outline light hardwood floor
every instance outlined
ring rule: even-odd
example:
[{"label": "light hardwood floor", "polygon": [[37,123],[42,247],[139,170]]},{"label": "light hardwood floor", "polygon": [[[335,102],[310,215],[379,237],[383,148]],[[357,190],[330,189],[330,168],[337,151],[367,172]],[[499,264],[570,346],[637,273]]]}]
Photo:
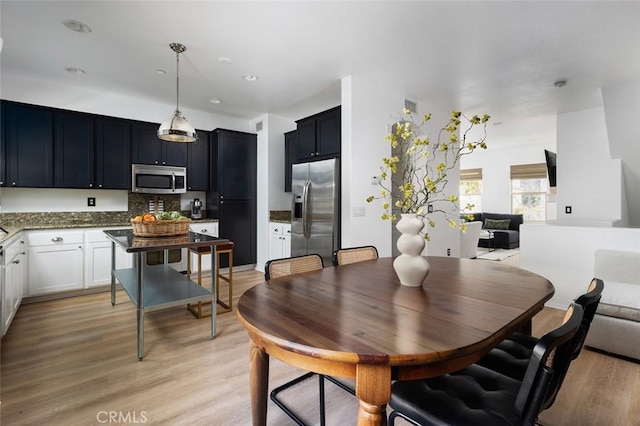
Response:
[{"label": "light hardwood floor", "polygon": [[[235,312],[218,315],[218,338],[210,339],[209,319],[197,320],[183,307],[147,313],[145,320],[145,359],[140,363],[136,357],[135,309],[125,294],[119,292],[116,306],[112,307],[107,293],[22,305],[2,342],[1,387],[1,425],[37,425],[41,424],[78,425],[104,424],[110,414],[118,424],[189,425],[251,425],[248,380],[248,337],[236,318]],[[543,425],[640,425],[640,365],[585,349],[572,366],[556,403],[539,418]],[[327,388],[327,425],[355,424],[357,404],[354,398],[328,383]],[[312,424],[317,422],[317,381],[312,379],[291,391],[288,397]],[[561,321],[562,311],[546,308],[534,319],[534,333],[538,335],[556,326]],[[235,301],[246,289],[263,280],[258,271],[235,272]],[[270,372],[271,383],[279,384],[301,373],[272,358]],[[292,422],[269,401],[268,425],[292,425]]]}]

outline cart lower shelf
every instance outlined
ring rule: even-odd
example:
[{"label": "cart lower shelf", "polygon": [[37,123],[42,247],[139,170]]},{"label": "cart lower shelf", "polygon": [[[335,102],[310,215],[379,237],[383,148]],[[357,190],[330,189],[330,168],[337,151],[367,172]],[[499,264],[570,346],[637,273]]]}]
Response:
[{"label": "cart lower shelf", "polygon": [[[143,267],[143,292],[142,308],[146,311],[161,309],[193,303],[212,300],[212,292],[202,287],[174,269],[166,265],[156,265]],[[112,270],[113,275],[120,283],[134,304],[138,306],[137,272],[136,268]]]}]

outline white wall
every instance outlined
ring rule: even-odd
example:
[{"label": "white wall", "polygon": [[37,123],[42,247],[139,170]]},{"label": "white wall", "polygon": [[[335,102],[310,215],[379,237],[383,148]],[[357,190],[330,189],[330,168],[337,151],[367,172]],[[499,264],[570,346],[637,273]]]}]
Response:
[{"label": "white wall", "polygon": [[[399,118],[404,106],[405,94],[399,82],[383,80],[373,72],[365,75],[352,75],[342,79],[342,145],[341,160],[342,182],[342,247],[374,244],[382,257],[391,256],[394,243],[392,236],[392,222],[381,220],[382,208],[380,199],[368,204],[365,199],[371,195],[380,195],[380,186],[371,184],[371,178],[379,175],[383,157],[389,157],[391,153],[391,145],[384,139],[389,127]],[[459,231],[449,227],[445,218],[434,215],[437,224],[435,229],[430,230],[431,240],[427,243],[426,254],[437,256],[446,256],[447,248],[451,248],[451,255],[456,256],[459,252]],[[448,121],[450,112],[426,103],[419,105],[419,114],[426,112],[433,112],[433,122],[437,124]],[[453,172],[450,177],[450,188],[457,192],[459,173]],[[353,216],[354,208],[364,208],[365,216]]]},{"label": "white wall", "polygon": [[602,93],[609,147],[611,158],[622,160],[624,187],[628,189],[624,193],[622,211],[623,221],[627,220],[630,226],[640,227],[640,191],[632,189],[640,187],[640,136],[637,128],[634,124],[640,115],[640,82],[625,83],[603,88]]},{"label": "white wall", "polygon": [[476,150],[473,154],[462,157],[460,169],[482,168],[483,178],[482,211],[494,213],[511,213],[511,196],[510,165],[545,163],[544,149],[548,149],[555,152],[556,148],[554,140],[527,143],[515,146],[502,145],[494,146],[491,141],[493,127],[490,126],[487,131],[487,150]]},{"label": "white wall", "polygon": [[[600,107],[558,115],[557,182],[557,215],[559,223],[602,224],[613,224],[623,218],[622,209],[622,176],[620,160],[612,160],[610,156],[604,109]],[[568,215],[565,211],[565,206],[571,206],[572,213]]]},{"label": "white wall", "polygon": [[596,227],[566,226],[543,224],[525,224],[520,226],[520,267],[543,276],[552,282],[555,288],[555,296],[546,304],[561,309],[565,309],[571,301],[581,294],[585,292],[590,281],[594,276],[594,254],[596,249],[607,249],[640,252],[640,228]]},{"label": "white wall", "polygon": [[[151,101],[135,96],[128,97],[108,92],[94,90],[83,87],[81,81],[66,85],[51,81],[33,78],[5,71],[1,76],[2,94],[3,99],[70,110],[123,118],[159,123],[170,117],[175,109],[175,104],[164,104]],[[241,131],[251,131],[249,121],[211,113],[181,108],[183,114],[196,129],[211,130],[215,128],[223,128]]]},{"label": "white wall", "polygon": [[269,210],[288,210],[290,206],[290,194],[284,193],[284,132],[296,129],[296,123],[290,119],[270,114],[265,114],[251,121],[254,132],[256,123],[262,122],[262,130],[257,131],[257,232],[257,258],[256,269],[263,271],[265,262],[269,259]]},{"label": "white wall", "polygon": [[284,138],[284,133],[297,129],[295,120],[271,114],[267,114],[266,118],[268,137],[268,174],[267,179],[269,195],[268,204],[268,210],[291,210],[291,194],[284,192],[285,151]]},{"label": "white wall", "polygon": [[[378,81],[375,75],[353,75],[342,78],[342,98],[341,102],[342,126],[341,174],[342,186],[342,218],[342,247],[369,245],[376,246],[381,257],[391,256],[391,221],[381,221],[382,208],[380,202],[367,203],[365,198],[379,192],[378,186],[371,186],[371,176],[379,175],[381,159],[390,155],[390,145],[384,141],[387,124],[391,122],[391,116],[400,112],[404,102],[401,92],[393,90],[393,85]],[[364,208],[365,216],[353,217],[353,208]]]}]

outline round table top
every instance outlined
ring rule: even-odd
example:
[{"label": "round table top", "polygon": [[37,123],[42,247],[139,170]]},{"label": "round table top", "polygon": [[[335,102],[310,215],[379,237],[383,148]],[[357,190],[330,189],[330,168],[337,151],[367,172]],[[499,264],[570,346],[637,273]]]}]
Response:
[{"label": "round table top", "polygon": [[392,265],[393,258],[384,258],[273,279],[255,286],[244,293],[238,304],[237,315],[253,339],[275,345],[280,349],[309,357],[359,364],[409,365],[436,362],[482,352],[495,345],[533,317],[553,295],[555,289],[547,279],[531,272],[492,261],[427,256],[431,269],[422,287],[411,288],[400,285]]}]

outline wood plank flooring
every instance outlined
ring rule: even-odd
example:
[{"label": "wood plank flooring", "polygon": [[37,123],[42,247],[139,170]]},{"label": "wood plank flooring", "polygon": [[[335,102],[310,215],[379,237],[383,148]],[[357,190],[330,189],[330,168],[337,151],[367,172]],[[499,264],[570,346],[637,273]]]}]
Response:
[{"label": "wood plank flooring", "polygon": [[[218,336],[211,340],[209,319],[196,319],[183,307],[151,312],[145,315],[145,359],[138,363],[136,356],[135,308],[125,294],[119,291],[115,307],[111,307],[109,293],[103,293],[22,305],[1,345],[1,425],[34,425],[43,424],[86,425],[111,423],[167,425],[251,425],[248,379],[248,337],[236,318],[235,312],[218,315]],[[542,425],[640,425],[640,364],[616,358],[585,349],[572,366],[554,406],[542,414],[540,421]],[[358,401],[333,385],[327,383],[327,425],[355,424]],[[291,391],[288,397],[311,424],[317,424],[317,380],[310,380]],[[534,320],[534,334],[538,335],[561,322],[562,312],[546,307]],[[234,299],[264,278],[256,271],[234,272]],[[300,374],[301,372],[272,358],[270,370],[270,382],[277,385]],[[294,424],[269,401],[268,425]]]}]

